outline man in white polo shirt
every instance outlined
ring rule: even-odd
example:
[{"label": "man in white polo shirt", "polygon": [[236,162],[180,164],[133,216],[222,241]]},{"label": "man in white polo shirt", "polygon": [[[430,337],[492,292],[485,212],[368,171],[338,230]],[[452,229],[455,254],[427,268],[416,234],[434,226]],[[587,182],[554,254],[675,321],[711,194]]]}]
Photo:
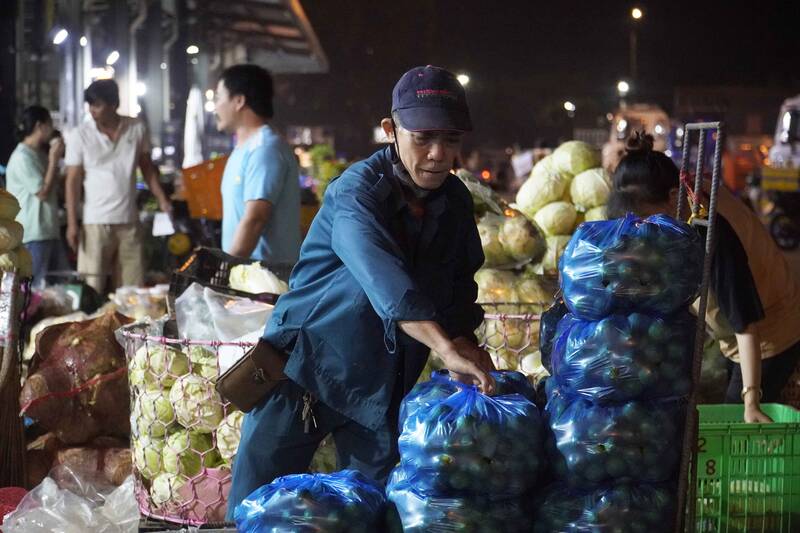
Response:
[{"label": "man in white polo shirt", "polygon": [[[87,283],[102,295],[106,289],[106,279],[110,274],[124,285],[143,285],[144,271],[142,252],[142,235],[136,202],[136,167],[140,168],[145,182],[158,201],[161,210],[170,213],[171,205],[159,182],[157,169],[150,157],[150,143],[144,123],[140,119],[118,115],[119,89],[114,80],[97,80],[85,90],[84,99],[88,103],[92,120],[83,123],[72,131],[67,140],[65,162],[67,166],[66,191],[67,223],[67,238],[69,246],[78,253],[78,271],[85,276]],[[78,213],[82,189],[84,194],[81,231]]]}]

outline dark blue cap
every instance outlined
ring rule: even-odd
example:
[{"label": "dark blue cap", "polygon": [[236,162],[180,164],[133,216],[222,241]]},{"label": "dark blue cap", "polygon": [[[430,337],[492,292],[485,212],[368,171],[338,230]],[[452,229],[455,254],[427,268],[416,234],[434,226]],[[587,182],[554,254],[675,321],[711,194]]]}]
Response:
[{"label": "dark blue cap", "polygon": [[464,89],[455,76],[445,69],[429,65],[411,69],[402,76],[393,89],[392,100],[392,112],[397,114],[401,126],[410,131],[442,130],[461,131],[472,131],[472,125]]}]

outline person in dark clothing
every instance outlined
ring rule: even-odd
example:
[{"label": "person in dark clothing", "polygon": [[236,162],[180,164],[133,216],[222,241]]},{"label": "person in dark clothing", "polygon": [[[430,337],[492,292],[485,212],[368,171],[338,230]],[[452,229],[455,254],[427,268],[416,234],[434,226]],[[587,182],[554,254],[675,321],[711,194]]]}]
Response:
[{"label": "person in dark clothing", "polygon": [[339,468],[352,468],[383,482],[397,461],[398,414],[400,401],[417,381],[431,350],[463,381],[479,386],[485,393],[493,390],[491,358],[478,347],[474,333],[483,316],[473,275],[485,262],[467,188],[451,173],[464,133],[472,128],[464,91],[453,74],[435,66],[417,67],[403,75],[393,90],[391,117],[383,118],[382,127],[393,144],[352,166],[328,186],[321,209],[313,221],[290,280],[290,291],[280,297],[262,337],[290,355],[284,372],[289,377],[244,418],[228,504],[228,518],[232,520],[236,506],[255,489],[279,476],[306,471],[319,442],[331,433],[337,448]]},{"label": "person in dark clothing", "polygon": [[[800,288],[784,257],[755,213],[724,187],[719,187],[717,209],[717,244],[712,263],[710,294],[706,320],[726,357],[731,361],[732,373],[725,401],[743,403],[745,422],[769,422],[770,418],[760,409],[761,402],[777,402],[800,357]],[[654,150],[652,137],[637,132],[628,142],[625,155],[614,173],[612,191],[608,206],[609,217],[614,218],[631,211],[642,217],[658,213],[675,214],[677,209],[679,181],[679,170],[668,156]]]}]

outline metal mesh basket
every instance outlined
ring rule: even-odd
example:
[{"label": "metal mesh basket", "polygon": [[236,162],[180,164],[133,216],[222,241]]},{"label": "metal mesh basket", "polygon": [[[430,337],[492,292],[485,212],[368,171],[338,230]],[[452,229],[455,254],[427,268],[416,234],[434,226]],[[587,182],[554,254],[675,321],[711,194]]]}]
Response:
[{"label": "metal mesh basket", "polygon": [[134,326],[122,332],[129,373],[131,397],[131,434],[134,462],[135,491],[140,511],[145,517],[193,526],[209,523],[218,523],[224,520],[231,481],[231,468],[239,441],[243,414],[221,398],[213,386],[220,371],[220,360],[240,358],[252,344],[184,340],[148,335]]},{"label": "metal mesh basket", "polygon": [[549,304],[507,303],[482,303],[485,313],[483,322],[476,333],[481,346],[489,352],[497,368],[503,370],[517,370],[523,373],[535,384],[548,374],[542,365],[539,350],[539,332],[541,313]]}]

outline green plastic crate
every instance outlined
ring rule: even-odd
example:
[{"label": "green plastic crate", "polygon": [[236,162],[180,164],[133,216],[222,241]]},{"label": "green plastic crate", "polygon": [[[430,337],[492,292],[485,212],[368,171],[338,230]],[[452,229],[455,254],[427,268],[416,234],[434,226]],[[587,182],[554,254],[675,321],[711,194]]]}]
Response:
[{"label": "green plastic crate", "polygon": [[741,532],[778,532],[785,533],[800,532],[800,411],[781,404],[763,404],[762,409],[776,422],[768,424],[747,424],[742,422],[743,405],[698,405],[700,416],[698,446],[697,505],[697,531],[726,533]]}]

